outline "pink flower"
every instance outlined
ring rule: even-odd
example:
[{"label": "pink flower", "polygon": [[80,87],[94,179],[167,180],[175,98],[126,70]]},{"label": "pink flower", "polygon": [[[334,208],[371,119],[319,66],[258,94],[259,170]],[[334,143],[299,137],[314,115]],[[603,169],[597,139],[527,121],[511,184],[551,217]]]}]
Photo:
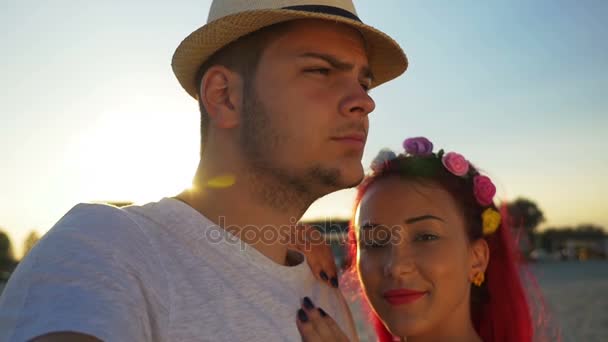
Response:
[{"label": "pink flower", "polygon": [[469,170],[469,162],[461,155],[457,153],[453,152],[449,152],[442,157],[442,162],[446,169],[452,173],[457,176],[463,176],[467,174]]},{"label": "pink flower", "polygon": [[416,156],[424,156],[431,155],[433,150],[433,145],[427,138],[423,137],[415,137],[406,139],[403,143],[403,147],[407,153]]},{"label": "pink flower", "polygon": [[493,204],[493,199],[496,193],[496,187],[488,177],[480,175],[474,177],[474,194],[479,204],[483,206],[487,206]]}]

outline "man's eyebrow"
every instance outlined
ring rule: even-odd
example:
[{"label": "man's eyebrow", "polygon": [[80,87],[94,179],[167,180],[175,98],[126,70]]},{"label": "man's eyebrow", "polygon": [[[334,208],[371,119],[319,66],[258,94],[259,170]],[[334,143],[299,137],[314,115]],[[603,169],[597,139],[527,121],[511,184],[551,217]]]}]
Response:
[{"label": "man's eyebrow", "polygon": [[[355,65],[340,60],[334,56],[328,54],[313,52],[306,52],[298,56],[300,57],[311,58],[316,58],[321,59],[325,61],[335,68],[342,71],[349,71],[353,69]],[[374,80],[374,76],[369,66],[364,66],[361,72],[361,76],[369,79],[372,81]]]},{"label": "man's eyebrow", "polygon": [[421,216],[413,217],[406,220],[405,221],[406,224],[412,224],[420,221],[427,220],[437,220],[442,222],[446,222],[444,220],[436,216],[432,215],[423,215]]}]

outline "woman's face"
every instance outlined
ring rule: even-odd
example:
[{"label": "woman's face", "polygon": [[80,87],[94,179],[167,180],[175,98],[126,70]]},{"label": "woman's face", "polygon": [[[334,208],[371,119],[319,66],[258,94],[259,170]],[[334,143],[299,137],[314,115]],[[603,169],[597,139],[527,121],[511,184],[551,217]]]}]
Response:
[{"label": "woman's face", "polygon": [[363,197],[357,212],[356,221],[358,243],[357,268],[365,293],[373,309],[391,332],[398,336],[432,335],[437,329],[445,331],[457,326],[466,327],[470,322],[469,300],[471,280],[476,273],[484,270],[487,263],[487,245],[483,239],[471,244],[467,236],[467,229],[461,209],[449,193],[433,182],[423,183],[408,181],[394,176],[379,180],[372,184]]}]

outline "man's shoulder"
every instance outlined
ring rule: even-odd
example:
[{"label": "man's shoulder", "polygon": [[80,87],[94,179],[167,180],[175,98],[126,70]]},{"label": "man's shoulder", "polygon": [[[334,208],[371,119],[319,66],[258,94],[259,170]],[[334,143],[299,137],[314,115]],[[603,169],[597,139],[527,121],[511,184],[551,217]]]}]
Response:
[{"label": "man's shoulder", "polygon": [[[89,335],[105,341],[118,340],[145,340],[145,330],[132,321],[144,317],[164,319],[161,315],[168,311],[168,280],[161,264],[156,257],[159,253],[151,246],[143,233],[124,210],[113,206],[97,204],[78,204],[64,215],[43,237],[22,260],[9,281],[0,300],[0,330],[8,331],[13,340],[27,340],[50,333],[71,332]],[[68,335],[58,335],[54,340],[68,337]]]},{"label": "man's shoulder", "polygon": [[126,210],[111,205],[90,203],[80,203],[68,211],[42,238],[31,252],[38,253],[47,253],[58,256],[66,254],[87,254],[93,252],[106,253],[114,255],[156,254],[156,249],[150,244],[149,233],[155,230],[148,227],[142,227],[133,215]]},{"label": "man's shoulder", "polygon": [[132,234],[139,229],[137,224],[125,210],[111,205],[88,203],[80,203],[75,206],[64,215],[49,231],[47,235],[55,235],[76,234],[83,233],[92,238],[97,237],[111,238],[119,235],[125,237]]},{"label": "man's shoulder", "polygon": [[85,231],[93,235],[98,232],[103,232],[104,236],[108,233],[124,234],[130,231],[137,231],[141,232],[152,233],[151,225],[164,226],[170,226],[175,224],[184,219],[184,209],[175,203],[176,201],[167,198],[155,202],[151,202],[141,205],[133,205],[122,207],[117,207],[109,204],[89,203],[81,203],[76,205],[63,216],[53,227],[50,231]]}]

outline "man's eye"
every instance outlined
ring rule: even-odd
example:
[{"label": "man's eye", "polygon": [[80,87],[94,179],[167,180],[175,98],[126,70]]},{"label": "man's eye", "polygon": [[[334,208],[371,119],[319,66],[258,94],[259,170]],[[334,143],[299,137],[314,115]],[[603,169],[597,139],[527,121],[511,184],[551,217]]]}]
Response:
[{"label": "man's eye", "polygon": [[325,75],[328,75],[330,71],[330,69],[328,68],[312,68],[310,69],[306,69],[305,72],[310,73]]},{"label": "man's eye", "polygon": [[438,239],[439,238],[437,235],[431,234],[419,234],[415,236],[415,241],[422,241],[424,242],[429,241],[433,241]]}]

